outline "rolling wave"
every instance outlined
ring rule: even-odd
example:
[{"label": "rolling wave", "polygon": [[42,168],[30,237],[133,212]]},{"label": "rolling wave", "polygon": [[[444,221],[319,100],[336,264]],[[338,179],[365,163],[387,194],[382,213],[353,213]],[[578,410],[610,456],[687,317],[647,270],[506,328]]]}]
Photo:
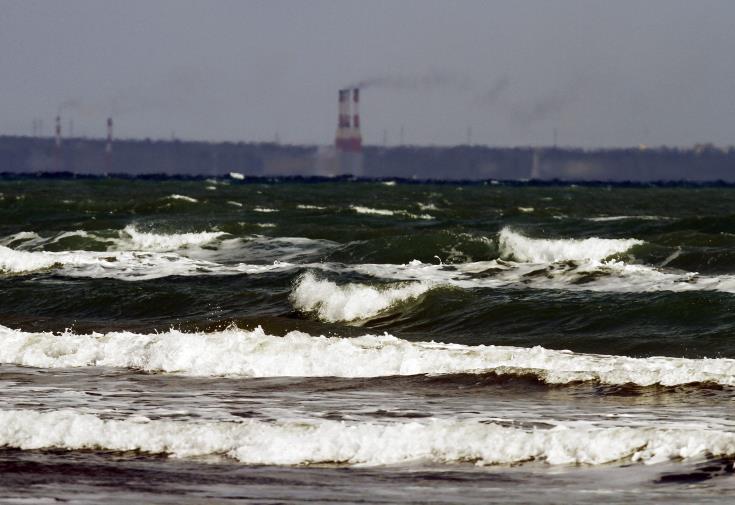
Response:
[{"label": "rolling wave", "polygon": [[735,359],[695,359],[664,357],[636,358],[622,356],[587,354],[550,350],[538,346],[530,348],[486,345],[472,346],[431,342],[411,342],[386,334],[381,336],[369,335],[353,338],[314,336],[295,330],[282,337],[267,334],[259,327],[252,331],[235,328],[209,333],[186,333],[176,330],[150,334],[119,332],[82,334],[18,331],[0,325],[0,363],[49,368],[104,366],[129,368],[152,372],[165,372],[196,376],[297,377],[370,377],[425,374],[490,373],[514,375],[533,375],[550,384],[590,381],[613,385],[623,384],[675,386],[685,384],[710,383],[735,386]]},{"label": "rolling wave", "polygon": [[502,256],[519,262],[536,263],[552,263],[566,261],[591,262],[601,262],[613,255],[626,252],[633,246],[643,244],[641,240],[631,239],[606,239],[598,238],[576,239],[547,239],[529,238],[506,227],[501,230],[498,237],[499,246]]},{"label": "rolling wave", "polygon": [[224,456],[248,464],[277,465],[330,464],[357,465],[380,465],[420,462],[447,464],[472,462],[479,465],[514,464],[537,461],[553,465],[597,465],[621,461],[655,463],[672,460],[735,456],[735,433],[697,428],[666,429],[654,427],[620,427],[610,428],[557,426],[553,428],[529,430],[476,421],[433,419],[384,423],[319,420],[285,420],[270,422],[248,419],[239,422],[151,420],[141,416],[124,419],[105,419],[96,415],[73,410],[43,412],[28,410],[0,410],[0,445],[27,450],[53,448],[76,450],[136,451],[180,457]]},{"label": "rolling wave", "polygon": [[400,302],[416,298],[434,287],[433,283],[427,282],[406,284],[401,286],[379,288],[363,284],[352,283],[344,285],[338,285],[331,281],[317,279],[313,273],[306,273],[298,279],[291,294],[291,300],[294,307],[299,310],[306,312],[313,312],[322,320],[330,322],[347,321],[352,321],[370,318]]},{"label": "rolling wave", "polygon": [[198,246],[210,243],[228,234],[221,232],[176,233],[165,234],[141,231],[135,225],[127,225],[120,233],[120,239],[116,240],[113,249],[118,250],[141,251],[152,251],[156,252],[165,251],[171,251],[192,246]]}]

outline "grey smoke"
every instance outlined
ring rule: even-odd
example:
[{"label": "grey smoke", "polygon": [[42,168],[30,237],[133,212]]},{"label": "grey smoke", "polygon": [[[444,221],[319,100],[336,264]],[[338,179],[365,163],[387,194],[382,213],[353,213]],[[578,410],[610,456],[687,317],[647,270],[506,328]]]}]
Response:
[{"label": "grey smoke", "polygon": [[511,81],[507,75],[504,75],[496,80],[489,89],[476,97],[475,102],[485,105],[493,105],[500,101],[507,92],[509,90]]},{"label": "grey smoke", "polygon": [[512,105],[510,109],[510,120],[518,127],[525,129],[538,122],[549,121],[558,121],[567,110],[582,98],[589,83],[588,77],[578,76],[562,87],[546,91],[544,95],[536,99]]},{"label": "grey smoke", "polygon": [[201,70],[194,68],[177,68],[170,72],[161,79],[118,91],[106,97],[88,98],[84,99],[74,98],[64,100],[59,106],[59,114],[73,114],[89,117],[110,115],[116,117],[152,112],[161,113],[171,113],[178,110],[195,108],[201,110],[206,110],[216,99],[216,93],[211,93],[211,86],[212,76],[205,75]]},{"label": "grey smoke", "polygon": [[385,75],[366,78],[347,86],[349,88],[358,88],[362,89],[371,88],[383,88],[399,90],[412,90],[431,91],[435,90],[468,91],[472,89],[472,84],[469,78],[465,75],[454,72],[442,70],[434,70],[427,73],[419,75]]}]

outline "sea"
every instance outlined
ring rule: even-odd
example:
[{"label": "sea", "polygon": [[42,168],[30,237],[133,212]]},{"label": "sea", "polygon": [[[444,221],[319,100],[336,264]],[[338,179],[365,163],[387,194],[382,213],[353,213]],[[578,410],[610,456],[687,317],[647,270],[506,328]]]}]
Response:
[{"label": "sea", "polygon": [[735,490],[735,188],[722,186],[424,182],[296,179],[0,177],[0,504],[176,503],[180,504],[411,503],[667,503],[732,504]]}]

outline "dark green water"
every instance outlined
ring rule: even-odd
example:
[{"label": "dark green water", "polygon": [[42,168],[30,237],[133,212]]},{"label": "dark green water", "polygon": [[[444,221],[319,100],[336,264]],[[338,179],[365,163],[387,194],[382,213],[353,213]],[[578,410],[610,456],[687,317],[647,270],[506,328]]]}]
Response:
[{"label": "dark green water", "polygon": [[[299,487],[332,479],[345,489],[371,482],[384,501],[412,501],[400,489],[415,484],[419,503],[428,499],[425,476],[476,490],[527,484],[529,492],[512,495],[518,502],[534,502],[543,487],[559,499],[585,501],[597,488],[620,494],[621,500],[723,499],[733,488],[726,476],[735,452],[735,426],[732,421],[735,369],[735,189],[710,187],[526,186],[350,182],[0,179],[0,381],[5,385],[0,420],[13,428],[0,429],[1,462],[11,473],[34,463],[51,469],[20,472],[17,482],[28,484],[39,471],[60,472],[57,450],[94,450],[73,454],[78,467],[179,475],[182,486],[204,486],[191,472],[220,472],[222,479],[212,478],[209,500],[226,500],[249,465],[269,465],[250,472],[249,500],[300,501]],[[102,477],[71,497],[103,489],[115,496],[155,501],[173,489],[127,492]],[[608,484],[589,488],[586,467],[610,476]],[[304,500],[346,499],[336,487]],[[685,496],[668,487],[689,480],[700,482]],[[87,427],[83,434],[51,428],[73,422]],[[222,428],[248,431],[216,444]],[[267,479],[283,480],[285,494],[274,493]],[[311,427],[307,434],[294,435],[294,419]],[[548,483],[549,468],[567,472],[555,483]],[[142,423],[149,435],[141,439],[128,423]],[[313,472],[298,468],[305,464],[338,465]],[[469,502],[483,502],[484,493],[469,494]],[[219,457],[214,467],[195,459]],[[144,464],[121,454],[143,454]],[[384,464],[401,474],[391,481]],[[202,429],[197,438],[180,431]],[[708,459],[717,469],[700,470]],[[252,438],[270,441],[254,448]],[[168,436],[161,446],[150,440]]]}]

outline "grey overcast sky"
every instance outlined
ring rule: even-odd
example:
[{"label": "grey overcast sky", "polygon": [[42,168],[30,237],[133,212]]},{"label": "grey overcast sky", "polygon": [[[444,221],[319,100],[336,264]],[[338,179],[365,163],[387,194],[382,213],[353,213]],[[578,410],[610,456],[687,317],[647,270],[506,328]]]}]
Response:
[{"label": "grey overcast sky", "polygon": [[361,107],[364,138],[370,144],[396,144],[402,127],[406,144],[464,144],[470,129],[472,143],[500,146],[552,144],[554,128],[560,145],[591,147],[650,145],[735,144],[735,0],[516,0],[500,1],[366,0],[250,1],[122,0],[0,0],[0,134],[31,134],[32,118],[42,118],[46,135],[50,133],[54,115],[61,109],[64,129],[72,119],[76,135],[104,136],[104,119],[112,113],[119,136],[186,139],[264,141],[279,135],[281,142],[331,144],[336,124],[337,88],[355,82],[366,81]]}]

